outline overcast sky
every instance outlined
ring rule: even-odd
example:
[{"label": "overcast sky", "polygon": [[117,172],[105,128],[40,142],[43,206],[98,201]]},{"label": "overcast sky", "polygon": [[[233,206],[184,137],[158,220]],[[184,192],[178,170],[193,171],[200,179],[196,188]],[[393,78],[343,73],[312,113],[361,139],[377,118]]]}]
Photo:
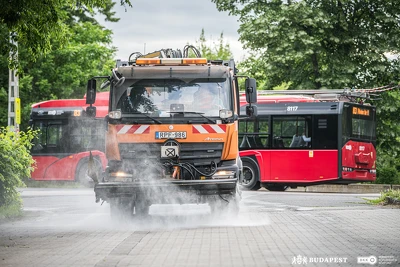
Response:
[{"label": "overcast sky", "polygon": [[202,28],[204,28],[206,38],[210,43],[217,42],[221,32],[223,32],[225,41],[229,43],[235,59],[237,61],[241,60],[244,54],[241,43],[238,40],[239,36],[237,32],[239,25],[236,17],[229,16],[227,12],[219,12],[216,8],[215,4],[208,0],[131,0],[132,8],[128,7],[121,7],[118,0],[114,8],[116,12],[116,17],[120,17],[120,22],[114,23],[100,22],[113,31],[114,40],[112,44],[118,48],[116,58],[124,60],[128,60],[129,55],[133,52],[149,53],[163,48],[182,49],[187,43],[195,45],[195,41],[199,39]]}]

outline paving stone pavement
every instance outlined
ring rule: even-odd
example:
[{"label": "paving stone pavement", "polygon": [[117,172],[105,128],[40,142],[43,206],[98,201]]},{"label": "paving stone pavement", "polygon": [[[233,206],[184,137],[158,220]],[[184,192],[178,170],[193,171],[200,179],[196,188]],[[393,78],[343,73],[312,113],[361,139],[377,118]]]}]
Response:
[{"label": "paving stone pavement", "polygon": [[[224,217],[212,219],[206,206],[198,206],[180,207],[178,212],[159,207],[161,212],[152,214],[149,219],[140,222],[131,222],[117,223],[110,221],[107,207],[95,210],[93,214],[81,213],[71,221],[60,215],[47,210],[41,210],[39,216],[35,214],[24,219],[0,224],[0,266],[93,266],[97,267],[122,266],[271,266],[372,266],[368,264],[357,264],[357,257],[366,257],[375,256],[381,266],[400,266],[400,208],[372,207],[360,204],[329,207],[309,207],[281,204],[286,195],[282,194],[277,198],[262,200],[258,197],[269,193],[245,193],[245,198],[241,204],[241,211],[238,218]],[[296,193],[288,193],[291,198],[299,198],[298,204],[308,195]],[[190,218],[181,214],[188,212]],[[64,225],[58,220],[65,221]]]}]

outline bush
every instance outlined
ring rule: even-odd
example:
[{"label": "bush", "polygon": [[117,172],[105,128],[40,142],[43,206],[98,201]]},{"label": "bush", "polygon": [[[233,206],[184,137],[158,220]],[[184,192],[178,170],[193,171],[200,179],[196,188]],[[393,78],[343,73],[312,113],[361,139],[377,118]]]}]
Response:
[{"label": "bush", "polygon": [[376,183],[381,184],[398,184],[400,183],[399,178],[399,173],[396,169],[395,167],[391,166],[384,166],[386,167],[382,167],[377,170],[377,178]]},{"label": "bush", "polygon": [[0,212],[3,212],[3,217],[11,217],[13,214],[16,215],[21,211],[22,205],[22,201],[16,187],[24,187],[23,179],[30,176],[31,171],[33,170],[32,166],[34,162],[30,154],[30,150],[32,146],[31,142],[35,136],[36,133],[30,130],[26,132],[20,132],[16,133],[7,128],[1,127],[0,130]]},{"label": "bush", "polygon": [[369,203],[374,204],[386,205],[390,204],[395,205],[400,205],[400,190],[389,190],[385,192],[382,192],[380,197],[376,199],[368,200]]}]

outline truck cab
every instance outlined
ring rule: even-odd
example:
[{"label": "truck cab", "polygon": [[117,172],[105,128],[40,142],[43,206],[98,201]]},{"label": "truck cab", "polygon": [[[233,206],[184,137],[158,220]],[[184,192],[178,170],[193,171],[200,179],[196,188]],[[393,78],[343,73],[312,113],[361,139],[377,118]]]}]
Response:
[{"label": "truck cab", "polygon": [[[110,88],[109,113],[106,117],[107,123],[105,152],[108,161],[108,165],[101,181],[95,185],[96,201],[103,200],[110,203],[111,213],[127,216],[148,214],[151,204],[174,203],[209,203],[212,212],[222,209],[237,212],[240,196],[238,185],[242,170],[238,147],[239,89],[233,60],[223,61],[210,61],[204,58],[142,58],[130,62],[119,62],[109,78]],[[88,96],[95,96],[96,80],[92,79],[88,84]],[[255,79],[247,79],[246,84],[255,94]],[[249,99],[254,95],[248,90]]]}]

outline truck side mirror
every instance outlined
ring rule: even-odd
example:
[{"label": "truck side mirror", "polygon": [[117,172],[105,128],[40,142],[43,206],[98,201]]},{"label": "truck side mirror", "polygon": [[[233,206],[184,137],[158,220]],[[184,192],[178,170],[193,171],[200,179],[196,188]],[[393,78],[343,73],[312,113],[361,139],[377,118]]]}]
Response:
[{"label": "truck side mirror", "polygon": [[253,106],[255,105],[251,106],[246,106],[246,115],[249,117],[254,117],[252,116],[256,117],[258,115],[257,106]]},{"label": "truck side mirror", "polygon": [[96,117],[96,107],[94,106],[88,106],[90,107],[86,107],[86,115],[89,117]]},{"label": "truck side mirror", "polygon": [[254,78],[253,78],[248,78],[245,80],[246,100],[249,103],[256,103],[257,101],[256,81]]},{"label": "truck side mirror", "polygon": [[96,99],[96,81],[95,79],[91,79],[89,80],[88,81],[87,87],[86,100],[86,104],[94,104]]}]

